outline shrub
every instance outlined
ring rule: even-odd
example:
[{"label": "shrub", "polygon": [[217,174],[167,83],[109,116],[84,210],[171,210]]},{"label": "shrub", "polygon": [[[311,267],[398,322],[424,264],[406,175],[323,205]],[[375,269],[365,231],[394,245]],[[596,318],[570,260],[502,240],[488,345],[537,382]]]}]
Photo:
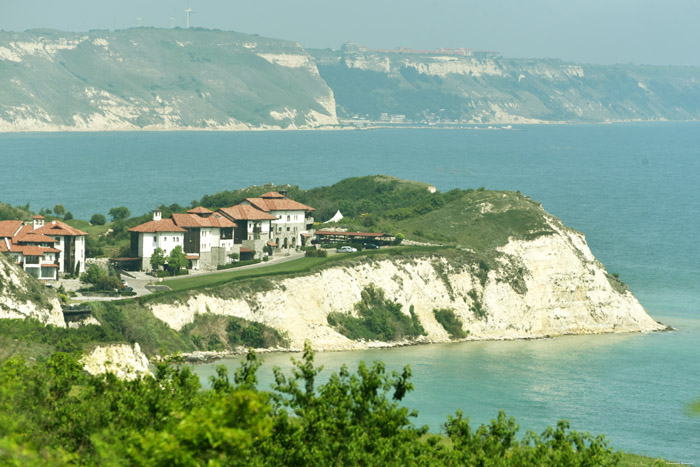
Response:
[{"label": "shrub", "polygon": [[64,216],[64,220],[72,220],[74,218],[72,213],[69,211],[67,212],[66,212]]},{"label": "shrub", "polygon": [[436,319],[448,333],[451,339],[467,337],[468,333],[463,330],[463,324],[459,318],[455,314],[453,310],[449,309],[435,309],[433,313]]},{"label": "shrub", "polygon": [[94,213],[96,214],[93,214],[89,222],[93,225],[104,225],[106,222],[106,217],[103,215],[98,213]]},{"label": "shrub", "polygon": [[361,301],[354,306],[359,317],[337,312],[330,313],[327,319],[328,323],[348,338],[355,340],[364,339],[369,340],[394,341],[406,338],[414,339],[426,333],[414,312],[413,306],[409,307],[409,317],[402,312],[402,306],[396,302],[385,298],[384,291],[380,288],[370,285],[361,292]]},{"label": "shrub", "polygon": [[326,251],[328,250],[311,248],[306,250],[305,255],[307,257],[327,257],[329,253]]},{"label": "shrub", "polygon": [[156,272],[156,276],[159,277],[169,277],[187,275],[190,273],[187,269],[182,269],[175,271],[168,269],[165,270],[160,270]]}]

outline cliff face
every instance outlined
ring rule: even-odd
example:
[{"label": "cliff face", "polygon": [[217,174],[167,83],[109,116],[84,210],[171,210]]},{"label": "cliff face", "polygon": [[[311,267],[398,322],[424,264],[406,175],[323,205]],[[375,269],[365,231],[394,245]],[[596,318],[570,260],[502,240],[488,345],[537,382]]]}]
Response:
[{"label": "cliff face", "polygon": [[56,295],[47,290],[44,285],[31,277],[18,267],[10,263],[6,256],[0,253],[0,319],[14,319],[35,318],[45,323],[63,327],[66,326],[60,304]]},{"label": "cliff face", "polygon": [[316,128],[339,124],[338,118],[380,120],[399,115],[418,123],[458,122],[485,123],[603,122],[627,120],[691,120],[700,118],[700,69],[696,67],[602,66],[573,64],[551,59],[521,60],[444,55],[379,52],[348,53],[323,50],[306,51],[299,43],[225,31],[139,28],[126,30],[72,33],[49,30],[34,30],[21,33],[0,32],[0,131],[80,131],[206,129],[236,130]]},{"label": "cliff face", "polygon": [[117,344],[109,346],[98,346],[82,358],[81,362],[84,366],[85,371],[93,375],[108,373],[112,373],[121,379],[132,380],[144,376],[152,376],[149,366],[149,362],[145,354],[141,352],[139,344],[137,343],[132,346],[125,344]]},{"label": "cliff face", "polygon": [[551,59],[527,60],[523,59],[483,58],[450,55],[373,52],[344,53],[312,50],[322,76],[335,93],[339,117],[379,120],[382,113],[388,114],[385,118],[402,114],[409,121],[428,123],[451,121],[470,123],[604,122],[639,120],[690,120],[700,118],[700,69],[693,67],[661,67],[626,65],[603,66],[574,64]]},{"label": "cliff face", "polygon": [[21,33],[0,32],[0,72],[4,78],[0,84],[0,131],[92,131],[150,129],[157,130],[182,129],[215,129],[236,130],[278,128],[312,128],[337,123],[333,93],[320,77],[313,59],[298,43],[220,31],[141,28],[123,31],[93,31],[81,34],[46,30],[38,30]]},{"label": "cliff face", "polygon": [[[211,313],[235,316],[263,323],[287,334],[292,348],[300,348],[307,338],[317,350],[344,350],[386,345],[353,341],[335,331],[326,321],[330,312],[352,313],[363,289],[371,284],[384,290],[387,297],[402,303],[405,314],[411,305],[427,333],[425,341],[444,342],[449,340],[448,334],[434,316],[433,310],[449,308],[461,319],[470,339],[502,339],[533,338],[570,334],[655,331],[665,328],[650,317],[631,293],[608,277],[604,268],[592,255],[582,235],[552,221],[553,234],[540,236],[531,240],[511,240],[501,251],[502,269],[488,271],[487,277],[473,266],[438,255],[406,259],[384,259],[331,268],[306,276],[281,280],[270,290],[227,299],[201,293],[192,296],[183,303],[150,305],[154,315],[176,330],[193,320],[196,314]],[[512,276],[514,263],[519,271],[517,277]]]}]

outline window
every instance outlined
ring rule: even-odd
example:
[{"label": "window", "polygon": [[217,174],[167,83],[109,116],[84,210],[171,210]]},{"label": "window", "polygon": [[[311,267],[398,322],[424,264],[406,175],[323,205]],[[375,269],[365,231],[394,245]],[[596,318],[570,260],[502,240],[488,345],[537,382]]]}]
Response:
[{"label": "window", "polygon": [[290,215],[287,215],[287,220],[289,223],[290,219]]},{"label": "window", "polygon": [[290,231],[290,227],[288,227],[285,229],[289,232]]}]

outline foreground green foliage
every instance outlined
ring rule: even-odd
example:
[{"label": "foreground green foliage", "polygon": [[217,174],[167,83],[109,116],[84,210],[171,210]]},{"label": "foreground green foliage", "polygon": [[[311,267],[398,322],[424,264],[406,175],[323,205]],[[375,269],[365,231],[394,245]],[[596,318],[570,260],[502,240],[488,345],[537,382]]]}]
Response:
[{"label": "foreground green foliage", "polygon": [[402,313],[402,306],[398,303],[387,299],[382,289],[372,285],[365,288],[361,293],[361,301],[354,306],[358,317],[338,312],[333,312],[328,315],[328,323],[337,329],[340,333],[353,340],[378,340],[387,342],[405,339],[413,339],[426,334],[411,306],[409,310],[410,317]]},{"label": "foreground green foliage", "polygon": [[416,427],[411,421],[417,414],[399,404],[412,389],[410,368],[389,374],[382,363],[360,364],[355,374],[343,367],[324,384],[315,384],[321,368],[314,366],[314,356],[307,343],[303,356],[288,375],[275,368],[275,382],[270,393],[258,390],[256,372],[261,363],[251,352],[231,380],[223,365],[211,379],[211,390],[202,390],[198,379],[188,367],[165,363],[158,364],[154,376],[124,382],[111,375],[92,377],[82,371],[77,355],[58,353],[46,361],[31,364],[17,357],[0,365],[0,464],[19,465],[319,465],[616,465],[621,455],[613,453],[604,437],[571,431],[564,421],[538,435],[529,432],[522,440],[517,439],[518,424],[501,412],[491,423],[474,429],[460,411],[444,423],[445,436],[428,435],[426,427]]}]

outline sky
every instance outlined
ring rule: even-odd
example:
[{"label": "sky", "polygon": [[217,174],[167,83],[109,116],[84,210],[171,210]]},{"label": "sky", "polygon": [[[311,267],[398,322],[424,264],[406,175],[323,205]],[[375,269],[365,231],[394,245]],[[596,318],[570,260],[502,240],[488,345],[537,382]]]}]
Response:
[{"label": "sky", "polygon": [[250,0],[245,2],[237,0],[0,0],[0,30],[21,31],[34,28],[48,28],[81,32],[93,29],[124,29],[140,25],[166,28],[171,26],[171,16],[176,26],[185,27],[185,9],[191,8],[191,26],[229,30],[297,41],[307,48],[337,48],[347,40],[378,49],[389,49],[401,46],[417,49],[458,48],[499,51],[504,57],[523,58],[557,58],[568,61],[605,64],[622,63],[700,66],[700,0],[396,0]]}]

